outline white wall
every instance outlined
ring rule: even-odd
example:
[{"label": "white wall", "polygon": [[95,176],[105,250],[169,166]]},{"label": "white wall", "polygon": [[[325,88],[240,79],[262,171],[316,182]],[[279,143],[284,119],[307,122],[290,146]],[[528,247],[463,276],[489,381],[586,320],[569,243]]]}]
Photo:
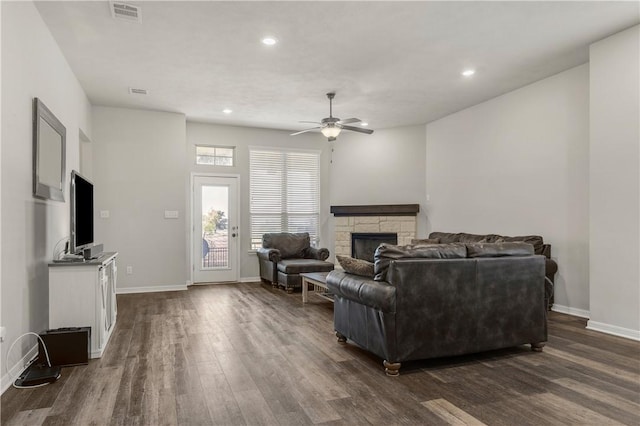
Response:
[{"label": "white wall", "polygon": [[425,210],[426,204],[426,188],[424,179],[425,161],[425,125],[378,129],[372,135],[344,132],[333,145],[332,162],[330,169],[330,183],[331,205],[410,204],[420,204],[420,211],[417,218],[418,229],[416,234],[420,237],[424,237],[427,231]]},{"label": "white wall", "polygon": [[[588,223],[589,141],[589,65],[582,65],[428,124],[427,129],[426,182],[430,200],[427,206],[429,231],[491,233],[515,236],[536,234],[552,245],[552,256],[560,266],[556,278],[555,299],[556,307],[577,314],[586,315],[589,308],[589,227]],[[483,84],[479,75],[476,84]]]},{"label": "white wall", "polygon": [[[256,254],[250,251],[249,231],[250,227],[249,210],[249,146],[277,147],[297,149],[309,149],[321,151],[321,192],[320,243],[321,247],[328,247],[329,239],[333,237],[328,227],[329,209],[328,181],[329,167],[330,145],[322,135],[315,133],[303,134],[292,137],[288,131],[227,126],[193,122],[187,122],[187,139],[188,149],[186,170],[188,175],[194,172],[205,173],[228,173],[240,175],[240,212],[241,216],[240,233],[240,279],[259,279],[259,268]],[[236,147],[236,167],[204,166],[195,164],[195,145],[209,145],[232,146]],[[187,188],[186,192],[190,197],[191,189]]]},{"label": "white wall", "polygon": [[640,94],[640,26],[635,26],[591,45],[590,50],[591,77],[590,82],[590,248],[590,307],[591,317],[588,328],[614,333],[640,340],[640,175]]},{"label": "white wall", "polygon": [[[91,106],[86,96],[32,2],[2,2],[2,24],[1,31],[2,53],[2,108],[1,209],[1,251],[2,259],[1,282],[1,325],[8,327],[0,355],[2,366],[2,391],[10,384],[4,369],[7,348],[21,334],[28,331],[39,332],[48,328],[48,272],[47,263],[51,261],[55,244],[69,235],[69,172],[79,166],[79,131],[91,137]],[[35,96],[40,98],[64,125],[67,133],[66,143],[65,202],[45,201],[32,197],[32,100]],[[22,357],[35,342],[32,338],[15,348],[9,363],[10,367]]]},{"label": "white wall", "polygon": [[[184,289],[187,282],[186,245],[185,172],[186,151],[185,130],[185,117],[181,114],[95,106],[93,110],[93,133],[92,142],[95,221],[95,241],[104,244],[105,250],[118,252],[118,292],[124,292],[179,289]],[[164,219],[164,210],[177,210],[180,214],[178,219]],[[101,210],[109,211],[109,219],[100,218]],[[126,274],[127,265],[133,267],[133,275]]]}]

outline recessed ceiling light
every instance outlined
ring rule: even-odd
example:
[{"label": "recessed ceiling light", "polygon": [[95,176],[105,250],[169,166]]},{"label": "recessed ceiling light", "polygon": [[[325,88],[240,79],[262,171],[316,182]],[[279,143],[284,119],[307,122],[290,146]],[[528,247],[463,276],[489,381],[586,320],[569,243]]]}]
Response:
[{"label": "recessed ceiling light", "polygon": [[468,70],[464,70],[461,74],[466,77],[469,77],[475,74],[475,70],[473,69],[466,69]]},{"label": "recessed ceiling light", "polygon": [[361,122],[360,125],[363,126],[368,126],[369,123],[365,122]]},{"label": "recessed ceiling light", "polygon": [[269,46],[275,45],[277,42],[277,40],[275,38],[271,37],[266,37],[262,39],[262,43]]},{"label": "recessed ceiling light", "polygon": [[232,113],[233,111],[230,109],[227,108],[223,110],[223,113],[228,114]]}]

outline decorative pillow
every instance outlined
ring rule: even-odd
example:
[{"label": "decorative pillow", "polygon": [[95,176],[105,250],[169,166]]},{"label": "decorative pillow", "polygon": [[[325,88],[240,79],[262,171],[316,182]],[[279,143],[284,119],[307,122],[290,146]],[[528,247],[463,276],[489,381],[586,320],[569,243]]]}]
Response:
[{"label": "decorative pillow", "polygon": [[438,244],[440,243],[440,239],[436,238],[430,238],[426,239],[412,239],[411,242],[412,245],[416,245],[433,244]]},{"label": "decorative pillow", "polygon": [[365,260],[352,258],[352,257],[338,255],[336,257],[340,265],[344,270],[345,272],[356,275],[372,278],[374,277],[374,264]]},{"label": "decorative pillow", "polygon": [[393,260],[405,258],[422,258],[447,259],[466,258],[467,254],[467,250],[465,245],[460,243],[424,245],[412,245],[400,246],[383,243],[377,249],[375,253],[375,260],[374,269],[375,273],[374,280],[379,281],[385,281],[390,262]]}]

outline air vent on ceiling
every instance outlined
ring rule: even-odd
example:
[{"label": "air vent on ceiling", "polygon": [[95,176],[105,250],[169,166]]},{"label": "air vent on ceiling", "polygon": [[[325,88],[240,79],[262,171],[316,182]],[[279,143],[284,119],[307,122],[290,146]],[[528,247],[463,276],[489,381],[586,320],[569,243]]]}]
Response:
[{"label": "air vent on ceiling", "polygon": [[147,95],[148,93],[147,89],[129,88],[129,93],[132,94]]},{"label": "air vent on ceiling", "polygon": [[129,21],[137,22],[142,23],[142,15],[140,7],[120,2],[110,1],[111,14],[114,19],[119,19]]}]

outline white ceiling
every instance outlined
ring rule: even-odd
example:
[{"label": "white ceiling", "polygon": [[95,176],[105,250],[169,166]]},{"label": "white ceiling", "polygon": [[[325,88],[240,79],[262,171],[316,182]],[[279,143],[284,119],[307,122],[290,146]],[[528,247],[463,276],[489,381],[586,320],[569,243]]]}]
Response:
[{"label": "white ceiling", "polygon": [[[426,123],[588,61],[588,44],[639,23],[639,2],[321,2],[317,1],[295,2],[158,2],[130,1],[142,8],[142,24],[113,20],[107,1],[38,2],[36,6],[93,104],[158,110],[184,113],[188,120],[247,126],[299,130],[308,126],[297,122],[328,117],[328,102],[324,94],[335,90],[334,117],[357,117],[369,122],[372,129]],[[259,41],[266,35],[276,36],[280,43],[269,48]],[[148,96],[129,95],[128,87],[149,89]],[[472,78],[463,78],[459,72],[468,67],[478,70]],[[233,110],[232,114],[221,113],[225,107]]]}]

